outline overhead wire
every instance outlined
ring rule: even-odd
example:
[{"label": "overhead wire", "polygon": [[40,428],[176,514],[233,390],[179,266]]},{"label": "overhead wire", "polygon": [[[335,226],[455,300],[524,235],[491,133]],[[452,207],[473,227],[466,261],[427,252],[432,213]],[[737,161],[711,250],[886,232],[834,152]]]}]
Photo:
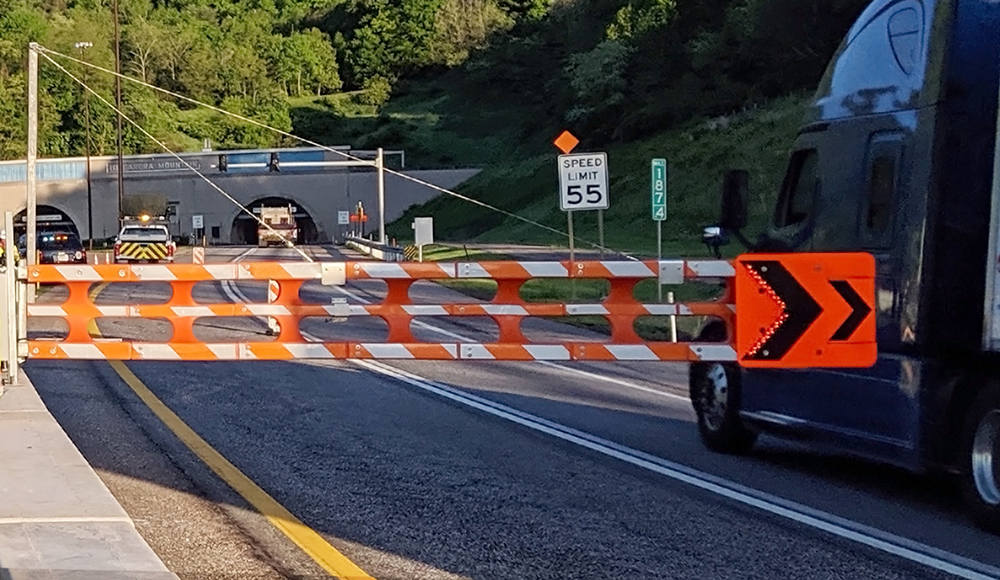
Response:
[{"label": "overhead wire", "polygon": [[240,209],[281,239],[286,245],[294,250],[304,259],[309,262],[314,262],[313,258],[265,221],[258,217],[249,209],[180,156],[147,131],[140,125],[81,80],[49,56],[46,52],[53,52],[40,47],[41,55],[59,69],[123,118],[142,132],[145,136],[158,145],[165,151],[170,154]]},{"label": "overhead wire", "polygon": [[[133,78],[90,62],[40,46],[39,51],[64,58],[77,63],[175,98],[231,117],[338,155],[365,165],[375,165],[372,161],[364,159],[291,133],[256,120],[154,85],[143,80]],[[385,172],[436,191],[476,205],[569,239],[568,233],[476,199],[392,169],[383,166]],[[631,260],[639,259],[625,252],[606,247],[578,236],[573,236],[573,240],[580,241],[593,248],[619,254]]]}]

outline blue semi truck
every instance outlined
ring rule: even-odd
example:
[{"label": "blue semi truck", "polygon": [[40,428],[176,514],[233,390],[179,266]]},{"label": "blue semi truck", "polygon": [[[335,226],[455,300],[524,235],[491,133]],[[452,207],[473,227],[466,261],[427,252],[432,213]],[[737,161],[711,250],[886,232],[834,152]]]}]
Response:
[{"label": "blue semi truck", "polygon": [[[879,356],[874,367],[857,369],[751,370],[732,364],[693,363],[690,370],[690,392],[703,442],[713,450],[732,453],[749,452],[760,432],[794,438],[818,448],[892,464],[917,472],[942,471],[960,476],[963,498],[972,519],[981,527],[1000,533],[1000,177],[1000,158],[997,141],[1000,64],[1000,3],[995,0],[874,0],[851,27],[821,80],[793,146],[770,226],[753,241],[741,230],[746,227],[746,172],[730,171],[723,182],[721,223],[706,230],[706,242],[716,248],[734,235],[753,253],[865,251],[876,258],[876,319]],[[726,340],[726,326],[713,320],[700,329],[699,340]]]}]

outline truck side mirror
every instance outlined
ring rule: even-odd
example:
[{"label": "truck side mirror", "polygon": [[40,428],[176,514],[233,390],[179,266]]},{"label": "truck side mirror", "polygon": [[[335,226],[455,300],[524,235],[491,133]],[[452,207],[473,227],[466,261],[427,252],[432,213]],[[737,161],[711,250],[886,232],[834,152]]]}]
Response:
[{"label": "truck side mirror", "polygon": [[749,176],[746,170],[730,170],[725,173],[722,188],[722,197],[721,216],[719,225],[723,228],[730,231],[738,231],[744,228],[747,222],[747,212],[746,201],[748,193]]}]

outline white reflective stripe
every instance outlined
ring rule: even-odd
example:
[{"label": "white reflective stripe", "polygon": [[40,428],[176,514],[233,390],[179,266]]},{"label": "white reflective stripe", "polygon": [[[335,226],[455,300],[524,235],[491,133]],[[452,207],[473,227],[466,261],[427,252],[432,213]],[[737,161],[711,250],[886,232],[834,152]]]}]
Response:
[{"label": "white reflective stripe", "polygon": [[361,346],[365,348],[374,358],[414,359],[414,355],[404,346],[400,344],[386,344],[362,343]]},{"label": "white reflective stripe", "polygon": [[93,344],[78,344],[64,343],[57,346],[70,358],[81,359],[104,359],[107,357]]},{"label": "white reflective stripe", "polygon": [[670,304],[643,304],[643,306],[650,315],[673,315],[678,314],[678,306]]},{"label": "white reflective stripe", "polygon": [[311,263],[307,262],[287,262],[279,265],[288,273],[290,277],[297,279],[318,279],[322,276],[320,263],[315,262]]},{"label": "white reflective stripe", "polygon": [[85,280],[100,281],[104,279],[99,275],[95,269],[89,266],[55,266],[58,273],[68,280]]},{"label": "white reflective stripe", "polygon": [[126,317],[131,316],[131,307],[122,305],[120,306],[96,306],[99,312],[104,316]]},{"label": "white reflective stripe", "polygon": [[685,305],[678,305],[678,314],[685,315],[691,315],[692,313],[691,308]]},{"label": "white reflective stripe", "polygon": [[570,360],[570,352],[566,347],[559,345],[524,345],[525,350],[537,360]]},{"label": "white reflective stripe", "polygon": [[619,261],[602,261],[601,263],[614,277],[658,277],[660,273],[651,271],[643,262]]},{"label": "white reflective stripe", "polygon": [[701,360],[714,361],[737,361],[737,355],[736,351],[730,345],[702,344],[691,344],[690,348]]},{"label": "white reflective stripe", "polygon": [[402,308],[409,314],[415,316],[441,316],[449,314],[443,306],[438,305],[403,305]]},{"label": "white reflective stripe", "polygon": [[456,277],[456,265],[453,263],[436,263],[436,264],[446,276],[452,278]]},{"label": "white reflective stripe", "polygon": [[66,315],[66,313],[61,306],[31,305],[27,305],[27,315],[32,316],[52,316],[61,317]]},{"label": "white reflective stripe", "polygon": [[276,300],[280,289],[278,284],[276,281],[270,280],[268,284],[268,301],[272,302]]},{"label": "white reflective stripe", "polygon": [[330,351],[321,344],[317,343],[291,343],[282,345],[297,359],[331,359],[336,358]]},{"label": "white reflective stripe", "polygon": [[239,345],[235,343],[226,343],[222,344],[208,344],[206,345],[213,354],[221,360],[239,360]]},{"label": "white reflective stripe", "polygon": [[213,279],[220,280],[234,280],[238,278],[237,273],[238,269],[235,264],[206,264],[202,266]]},{"label": "white reflective stripe", "polygon": [[372,278],[409,278],[411,277],[400,264],[393,263],[376,263],[362,262],[361,266],[367,275]]},{"label": "white reflective stripe", "polygon": [[525,316],[529,313],[521,306],[517,305],[501,305],[485,304],[481,307],[487,314],[496,315],[516,315]]},{"label": "white reflective stripe", "polygon": [[574,315],[601,315],[608,314],[607,308],[599,304],[566,304],[566,310],[567,314]]},{"label": "white reflective stripe", "polygon": [[170,345],[164,344],[133,344],[133,351],[138,359],[161,360],[181,360],[180,356]]},{"label": "white reflective stripe", "polygon": [[492,360],[496,358],[490,351],[480,344],[467,344],[460,344],[460,359],[483,359]]},{"label": "white reflective stripe", "polygon": [[329,315],[338,317],[345,316],[365,316],[371,314],[361,305],[337,304],[324,306],[323,308]]},{"label": "white reflective stripe", "polygon": [[617,360],[659,360],[659,357],[650,349],[644,345],[605,345],[605,347]]},{"label": "white reflective stripe", "polygon": [[171,308],[171,310],[175,315],[183,317],[208,317],[215,316],[215,313],[209,307],[203,306],[176,306]]},{"label": "white reflective stripe", "polygon": [[245,304],[247,311],[255,315],[289,315],[290,313],[286,306],[271,304]]},{"label": "white reflective stripe", "polygon": [[696,273],[700,277],[731,277],[735,275],[735,269],[729,262],[721,260],[693,260],[687,262],[688,267]]},{"label": "white reflective stripe", "polygon": [[134,275],[143,280],[153,280],[170,281],[178,279],[171,271],[168,266],[162,265],[143,265],[141,266],[132,266],[132,271]]},{"label": "white reflective stripe", "polygon": [[517,262],[522,267],[533,277],[552,277],[563,278],[568,276],[567,270],[563,264],[559,262]]},{"label": "white reflective stripe", "polygon": [[239,360],[257,360],[258,357],[253,353],[250,347],[250,343],[239,343]]},{"label": "white reflective stripe", "polygon": [[458,269],[458,278],[492,278],[490,273],[478,263],[461,263],[457,265]]}]

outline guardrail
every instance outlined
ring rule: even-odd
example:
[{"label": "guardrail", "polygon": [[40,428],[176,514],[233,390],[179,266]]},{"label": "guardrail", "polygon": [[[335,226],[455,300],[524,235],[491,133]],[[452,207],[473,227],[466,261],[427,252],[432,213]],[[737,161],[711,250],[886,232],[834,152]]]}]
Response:
[{"label": "guardrail", "polygon": [[384,245],[374,241],[359,237],[349,236],[346,239],[345,245],[350,248],[382,261],[391,262],[399,262],[406,261],[403,247],[388,245]]}]

